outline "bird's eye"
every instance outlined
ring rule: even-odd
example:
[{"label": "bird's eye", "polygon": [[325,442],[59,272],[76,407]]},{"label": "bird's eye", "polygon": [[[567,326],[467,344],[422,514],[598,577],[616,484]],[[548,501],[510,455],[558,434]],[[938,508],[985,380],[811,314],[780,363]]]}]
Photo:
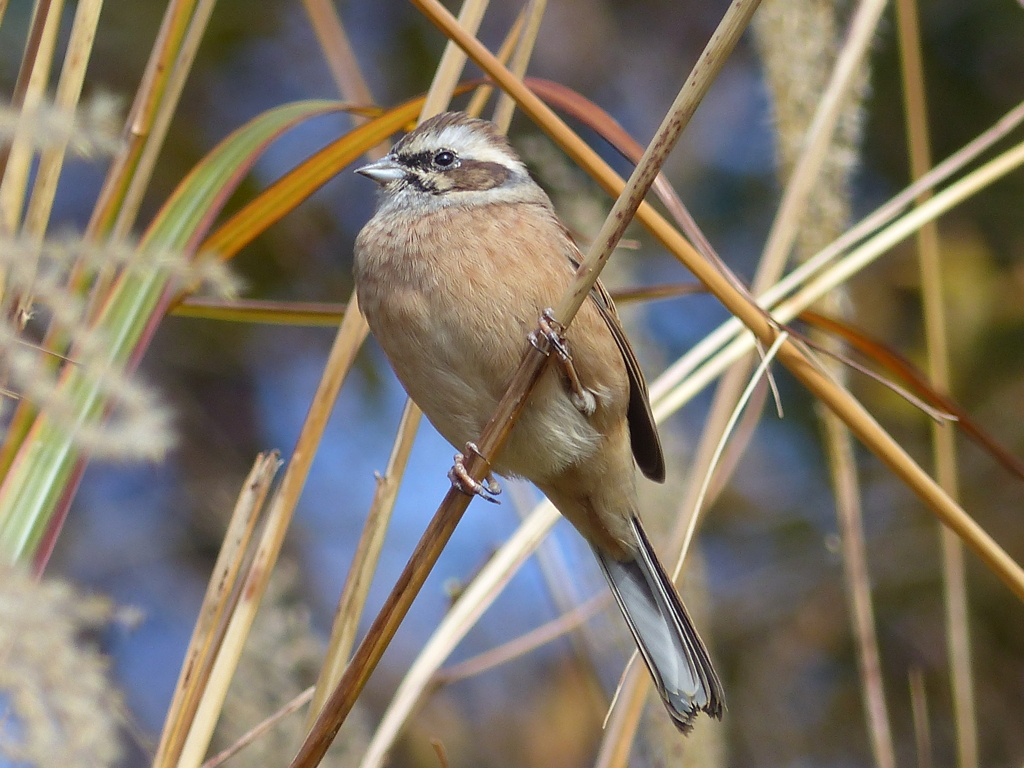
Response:
[{"label": "bird's eye", "polygon": [[452,165],[456,159],[455,153],[449,150],[443,150],[436,153],[433,159],[434,165],[441,167],[447,167]]}]

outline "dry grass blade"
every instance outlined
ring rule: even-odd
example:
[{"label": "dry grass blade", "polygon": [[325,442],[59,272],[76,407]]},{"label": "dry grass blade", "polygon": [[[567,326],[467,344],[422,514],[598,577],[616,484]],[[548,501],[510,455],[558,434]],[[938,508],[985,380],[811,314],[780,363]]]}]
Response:
[{"label": "dry grass blade", "polygon": [[[103,0],[85,0],[78,4],[61,75],[58,84],[54,101],[56,109],[69,113],[73,112],[79,101],[90,56]],[[59,178],[70,139],[70,133],[59,142],[44,149],[40,158],[33,189],[22,227],[23,233],[36,242],[41,244],[47,228]],[[30,315],[34,301],[30,294],[21,299],[20,313]],[[34,255],[38,262],[39,252]]]},{"label": "dry grass blade", "polygon": [[[623,231],[640,205],[665,158],[748,22],[758,2],[739,0],[730,5],[715,35],[681,90],[657,134],[612,209],[595,242],[577,271],[577,277],[555,309],[554,319],[567,327],[592,287]],[[468,504],[469,498],[453,488],[446,496],[384,606],[292,764],[293,768],[318,764],[372,672]],[[530,347],[478,443],[481,455],[472,454],[466,470],[478,481],[487,473],[487,461],[482,457],[497,455],[524,405],[528,394],[549,361],[537,348]],[[465,33],[446,10],[432,2],[430,16],[478,62],[485,57],[492,71],[497,62],[475,39]],[[502,67],[495,79],[515,82]],[[524,89],[540,112],[547,110],[537,98]]]},{"label": "dry grass blade", "polygon": [[294,302],[247,299],[227,300],[187,297],[169,313],[175,316],[220,321],[314,327],[337,327],[344,316],[347,305],[330,302]]},{"label": "dry grass blade", "polygon": [[860,490],[852,441],[848,430],[832,413],[824,412],[822,416],[840,532],[847,597],[854,637],[856,641],[861,688],[875,763],[880,768],[894,768],[896,762],[882,674],[868,568]]},{"label": "dry grass blade", "polygon": [[[523,10],[525,24],[521,34],[517,35],[515,49],[509,64],[510,71],[514,73],[520,80],[524,77],[539,32],[540,26],[547,4],[546,0],[529,0]],[[507,133],[515,110],[515,102],[507,93],[501,92],[491,119],[502,133]]]},{"label": "dry grass blade", "polygon": [[[346,304],[331,302],[296,302],[253,299],[237,299],[229,300],[189,296],[173,309],[170,314],[180,317],[231,322],[314,327],[336,327],[344,316]],[[617,304],[673,298],[705,292],[704,286],[695,282],[662,284],[612,290],[610,294]]]},{"label": "dry grass blade", "polygon": [[768,371],[768,367],[774,359],[780,348],[789,338],[788,333],[782,331],[763,356],[733,408],[716,444],[696,495],[692,513],[689,517],[675,567],[672,572],[672,580],[678,580],[687,554],[696,531],[696,526],[704,500],[715,474],[716,468],[728,441],[728,439],[756,388]]},{"label": "dry grass blade", "polygon": [[[390,520],[397,494],[420,421],[420,413],[416,405],[407,400],[385,476],[378,478],[377,488],[338,605],[324,661],[316,683],[312,702],[307,714],[307,729],[311,726],[329,691],[336,683],[348,661],[358,625]],[[319,0],[305,0],[305,5],[342,95],[353,100],[372,103],[372,97],[333,4]],[[371,160],[383,157],[388,144],[384,141],[368,153]]]},{"label": "dry grass blade", "polygon": [[237,580],[250,553],[250,542],[270,487],[280,463],[278,453],[272,452],[258,456],[242,488],[228,526],[191,639],[152,765],[156,768],[169,768],[177,763],[224,632],[224,621],[234,600],[238,597]]},{"label": "dry grass blade", "polygon": [[[311,728],[323,708],[329,692],[334,689],[347,665],[365,600],[377,563],[391,513],[422,415],[419,409],[411,400],[407,400],[385,477],[380,478],[363,533],[339,602],[326,659],[317,683],[317,692],[309,713],[307,728]],[[464,54],[449,44],[420,111],[420,121],[444,109],[454,91],[465,60]],[[476,26],[480,23],[487,3],[467,2],[463,7],[463,16]]]},{"label": "dry grass blade", "polygon": [[611,604],[611,596],[607,592],[597,595],[555,619],[501,645],[457,664],[439,669],[434,676],[434,682],[445,685],[464,679],[476,676],[511,661],[547,644],[577,628]]},{"label": "dry grass blade", "polygon": [[[116,242],[126,239],[131,232],[185,84],[193,64],[216,0],[171,0],[128,119],[126,147],[109,169],[87,229],[87,237],[97,241],[109,237]],[[100,271],[91,291],[91,305],[94,311],[100,311],[114,278],[113,270],[108,267]]]},{"label": "dry grass blade", "polygon": [[[811,280],[837,258],[866,237],[876,235],[896,218],[917,196],[949,178],[1014,130],[1024,121],[1024,101],[984,132],[859,222],[833,243],[795,269],[758,297],[758,304],[770,308]],[[651,388],[652,402],[661,399],[732,338],[743,332],[742,323],[736,318],[732,318],[706,337],[669,368],[661,378],[660,385]],[[998,172],[983,179],[977,173],[971,176],[980,183],[967,185],[965,178],[950,186],[947,190],[959,189],[956,195],[952,195],[948,206],[935,211],[933,218],[1012,170],[1016,165],[1012,161]],[[989,163],[984,167],[992,169],[995,164]]]},{"label": "dry grass blade", "polygon": [[[875,364],[903,381],[923,402],[907,397],[908,401],[920,407],[933,418],[939,412],[950,415],[944,421],[952,419],[959,428],[1019,480],[1024,480],[1024,463],[998,442],[989,432],[982,428],[966,410],[950,397],[941,393],[931,386],[926,375],[909,360],[893,349],[850,325],[808,310],[799,314],[799,319],[839,337]],[[854,363],[853,368],[866,372],[863,368]],[[848,365],[853,360],[844,360]]]},{"label": "dry grass blade", "polygon": [[707,292],[703,285],[692,281],[690,282],[659,284],[638,287],[633,289],[627,288],[620,288],[609,292],[616,304],[621,304],[639,301],[648,301],[680,297]]},{"label": "dry grass blade", "polygon": [[[945,593],[946,630],[957,739],[959,768],[976,768],[979,760],[973,669],[971,657],[970,623],[963,546],[948,530],[942,529],[940,535]],[[900,46],[911,175],[915,180],[927,173],[932,163],[928,128],[924,76],[916,0],[897,0],[896,7]],[[917,237],[929,378],[933,387],[942,394],[950,391],[950,367],[938,229],[933,221],[919,229]],[[936,477],[940,485],[954,498],[958,497],[958,474],[954,431],[933,424],[931,428]],[[929,195],[924,194],[916,202],[925,203]]]},{"label": "dry grass blade", "polygon": [[[375,103],[351,46],[349,38],[333,3],[328,0],[302,0],[333,78],[343,99],[358,104],[371,105]],[[367,157],[372,161],[384,156],[389,148],[389,143],[383,142],[367,151]],[[352,118],[354,124],[359,125],[366,119],[354,114]]]},{"label": "dry grass blade", "polygon": [[[342,383],[369,328],[358,311],[349,311],[343,319],[306,419],[280,485],[271,503],[266,524],[251,569],[243,587],[244,599],[233,614],[225,636],[225,643],[215,665],[216,684],[208,687],[197,721],[202,724],[202,729],[192,731],[178,766],[182,768],[199,767],[206,750],[229,683],[260,601],[265,591],[314,457]],[[349,305],[351,310],[357,308],[354,294]]]},{"label": "dry grass blade", "polygon": [[[169,127],[176,112],[179,99],[193,64],[215,4],[215,0],[200,0],[186,5],[195,8],[187,17],[188,21],[182,38],[165,40],[169,45],[162,53],[169,58],[158,57],[150,62],[156,66],[156,70],[148,70],[136,104],[141,106],[140,112],[132,111],[131,133],[142,138],[142,143],[134,167],[130,169],[130,179],[117,208],[117,217],[113,224],[111,235],[115,240],[124,238],[131,231]],[[172,20],[169,16],[165,21],[179,24],[184,19],[180,16]],[[144,87],[151,84],[154,88],[150,91]],[[174,4],[167,9],[169,15]]]},{"label": "dry grass blade", "polygon": [[[849,253],[834,265],[809,281],[788,299],[779,301],[815,273],[815,269],[805,269],[811,262],[801,266],[758,299],[761,303],[771,308],[772,317],[779,323],[788,323],[823,296],[915,232],[926,222],[936,218],[1024,164],[1024,142],[1008,150],[948,187],[924,204],[907,213]],[[754,346],[753,339],[743,329],[743,321],[733,318],[724,323],[670,367],[650,389],[655,413],[674,411],[722,373],[733,362],[751,351]],[[751,317],[750,327],[757,327]]]},{"label": "dry grass blade", "polygon": [[[505,64],[511,56],[522,32],[525,22],[526,7],[524,8],[517,17],[496,55],[497,60]],[[476,88],[464,111],[471,116],[478,116],[482,114],[483,109],[495,89],[491,84],[486,82]]]},{"label": "dry grass blade", "polygon": [[337,88],[343,99],[368,105],[373,104],[374,100],[353,52],[350,42],[333,3],[323,0],[303,0],[303,5],[309,18]]},{"label": "dry grass blade", "polygon": [[910,695],[918,768],[931,768],[934,764],[932,753],[932,742],[928,711],[927,693],[923,673],[920,667],[915,666],[908,672]]},{"label": "dry grass blade", "polygon": [[463,593],[423,648],[406,674],[388,706],[360,764],[360,768],[373,768],[382,764],[399,731],[437,671],[465,635],[559,519],[559,514],[549,502],[544,502],[535,509],[487,563]]},{"label": "dry grass blade", "polygon": [[378,476],[375,494],[338,603],[325,660],[316,684],[316,694],[308,712],[307,729],[312,726],[313,721],[322,708],[327,696],[337,683],[348,662],[373,575],[375,573],[394,506],[422,416],[420,410],[411,400],[407,399],[387,468],[383,476]]},{"label": "dry grass blade", "polygon": [[[646,700],[646,695],[650,688],[650,678],[643,665],[632,663],[627,666],[606,720],[605,730],[606,734],[623,734],[635,730],[635,724],[639,722]],[[633,743],[631,738],[610,738],[606,737],[602,740],[594,768],[617,768],[628,765],[629,758]],[[622,692],[627,692],[626,697],[621,697]]]},{"label": "dry grass blade", "polygon": [[764,249],[753,285],[756,293],[762,292],[778,279],[797,234],[801,213],[805,208],[828,150],[838,118],[875,34],[878,23],[888,0],[862,0],[854,13],[847,39],[836,61],[831,81],[823,95],[805,139],[805,148],[787,184]]},{"label": "dry grass blade", "polygon": [[[63,0],[54,0],[37,4],[32,26],[32,32],[23,60],[20,78],[27,76],[21,108],[22,114],[31,114],[37,110],[43,99],[47,88],[63,10]],[[30,174],[34,150],[31,134],[34,128],[30,121],[25,121],[18,127],[3,164],[3,176],[0,182],[0,231],[11,233],[17,231]],[[4,288],[0,282],[0,293]]]},{"label": "dry grass blade", "polygon": [[[420,122],[445,110],[449,104],[455,91],[455,87],[465,66],[467,56],[455,43],[448,41],[440,62],[435,71],[427,97],[419,116]],[[465,0],[460,11],[458,22],[471,36],[475,35],[490,0]]]},{"label": "dry grass blade", "polygon": [[[40,0],[34,6],[17,78],[10,99],[10,107],[20,109],[24,103],[25,96],[27,92],[33,66],[39,50],[48,16],[51,0]],[[5,172],[6,164],[8,158],[6,146],[0,150],[0,177]],[[6,12],[6,0],[1,8]]]},{"label": "dry grass blade", "polygon": [[246,733],[233,744],[212,757],[203,763],[201,768],[217,768],[236,754],[259,738],[279,722],[298,710],[312,699],[314,692],[312,685],[279,710]]}]

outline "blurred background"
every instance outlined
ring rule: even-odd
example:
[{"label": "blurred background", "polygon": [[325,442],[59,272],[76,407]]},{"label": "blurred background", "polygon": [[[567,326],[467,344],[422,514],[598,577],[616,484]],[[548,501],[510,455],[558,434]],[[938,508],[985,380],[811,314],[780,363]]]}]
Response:
[{"label": "blurred background", "polygon": [[[168,317],[140,370],[174,410],[179,447],[160,465],[90,465],[49,570],[142,611],[140,624],[111,629],[103,640],[135,725],[128,765],[143,765],[162,721],[227,517],[256,452],[274,447],[289,456],[334,335],[331,329],[252,326]],[[860,766],[872,764],[843,585],[835,513],[812,399],[779,369],[784,421],[769,407],[745,457],[701,529],[691,575],[707,590],[696,613],[726,686],[729,709],[717,733],[724,765]],[[393,765],[437,765],[428,738],[441,738],[453,766],[584,766],[593,762],[605,705],[631,648],[614,610],[590,622],[582,643],[561,639],[493,671],[437,690],[425,704],[392,756]],[[986,430],[1019,457],[1024,453],[1024,177],[1019,171],[945,216],[940,225],[949,307],[954,395]],[[285,582],[275,587],[290,621],[269,657],[315,660],[317,646],[289,655],[307,622],[324,639],[374,488],[374,472],[384,469],[405,395],[371,340],[342,391],[290,534]],[[529,73],[565,84],[601,105],[645,145],[727,5],[721,0],[575,0],[550,3]],[[146,222],[192,166],[232,129],[273,106],[299,99],[336,97],[336,91],[300,2],[220,0],[176,117],[141,219]],[[919,669],[926,683],[936,766],[955,765],[936,523],[885,467],[861,451],[866,527],[884,677],[900,765],[915,760],[907,674]],[[665,170],[723,260],[749,280],[780,197],[772,117],[759,57],[748,34],[710,92]],[[922,0],[920,7],[934,158],[947,157],[1024,98],[1024,8],[1012,0]],[[233,261],[250,297],[297,301],[344,302],[351,290],[351,243],[374,206],[372,184],[347,170]],[[1024,607],[973,556],[967,556],[982,765],[1020,766],[1024,750]],[[371,683],[360,717],[372,724],[458,589],[518,525],[516,504],[472,505]],[[338,8],[378,104],[390,105],[426,90],[445,41],[412,7],[397,0],[343,0]],[[906,185],[909,174],[893,19],[887,17],[873,47],[861,156],[853,174],[853,214],[858,219]],[[849,300],[852,322],[921,363],[923,346],[915,254],[905,243],[853,281]],[[375,612],[447,488],[452,449],[425,423],[410,462],[368,608]],[[165,4],[138,0],[105,7],[86,88],[132,97],[157,30]],[[714,299],[698,295],[624,309],[651,379],[727,316]],[[1024,561],[1023,486],[973,444],[960,440],[964,507],[1019,561]],[[595,232],[610,201],[520,115],[511,136],[572,226],[584,234]],[[531,561],[460,647],[453,660],[468,658],[551,620],[560,612],[538,568]],[[705,393],[662,428],[673,454],[668,489],[652,493],[651,528],[666,532],[710,398]],[[290,133],[270,150],[238,196],[244,200],[350,126],[342,117],[325,118]],[[927,418],[879,386],[855,376],[854,390],[927,469],[932,461]],[[606,282],[628,287],[690,278],[638,228],[639,250],[620,252]],[[59,228],[84,229],[106,167],[78,160],[65,171],[53,217]],[[580,600],[604,591],[603,580],[575,532],[560,522],[554,538]],[[0,34],[0,89],[11,92],[31,3],[12,2]],[[493,50],[500,43],[518,8],[494,4],[479,35]],[[649,738],[637,752],[634,765],[667,765],[672,757]],[[308,685],[316,667],[296,663],[294,673]],[[600,147],[621,174],[629,167]]]}]

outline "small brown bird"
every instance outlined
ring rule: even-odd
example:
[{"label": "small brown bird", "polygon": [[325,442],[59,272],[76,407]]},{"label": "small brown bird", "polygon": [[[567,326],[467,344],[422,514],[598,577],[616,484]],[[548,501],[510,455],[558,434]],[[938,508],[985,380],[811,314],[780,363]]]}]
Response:
[{"label": "small brown bird", "polygon": [[[555,305],[570,283],[582,256],[545,195],[495,125],[456,112],[430,118],[401,140],[385,158],[357,170],[381,186],[377,212],[358,235],[355,246],[355,280],[360,309],[406,390],[439,432],[458,449],[479,437],[510,381],[545,310]],[[500,475],[526,477],[541,490],[590,543],[670,714],[679,728],[686,731],[699,710],[720,719],[724,695],[707,651],[646,536],[638,517],[634,459],[646,477],[663,482],[666,468],[643,376],[609,296],[599,282],[563,337],[568,353],[545,371],[493,468]],[[452,480],[469,492],[488,493],[457,470]]]}]

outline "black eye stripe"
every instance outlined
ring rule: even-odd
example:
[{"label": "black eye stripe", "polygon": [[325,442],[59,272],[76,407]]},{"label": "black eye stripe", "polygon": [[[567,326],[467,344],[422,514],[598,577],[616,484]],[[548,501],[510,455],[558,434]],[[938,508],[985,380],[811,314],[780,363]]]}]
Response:
[{"label": "black eye stripe", "polygon": [[420,152],[416,153],[400,155],[398,159],[401,164],[412,169],[416,169],[425,170],[430,168],[432,164],[432,152]]},{"label": "black eye stripe", "polygon": [[451,150],[443,149],[404,154],[399,155],[397,159],[403,165],[411,169],[424,170],[448,169],[457,166],[458,154]]}]

